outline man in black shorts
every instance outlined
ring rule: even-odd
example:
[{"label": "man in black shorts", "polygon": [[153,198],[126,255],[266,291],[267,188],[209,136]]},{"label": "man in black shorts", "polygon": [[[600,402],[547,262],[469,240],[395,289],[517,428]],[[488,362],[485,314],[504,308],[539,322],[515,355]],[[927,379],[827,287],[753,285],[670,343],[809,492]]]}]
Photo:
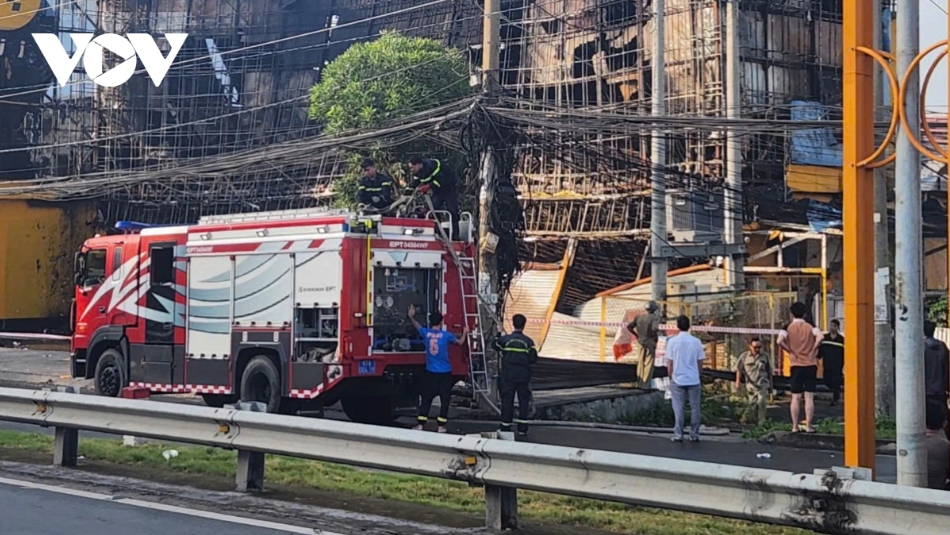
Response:
[{"label": "man in black shorts", "polygon": [[802,403],[804,399],[806,431],[810,433],[814,432],[813,424],[814,408],[814,394],[817,384],[817,361],[818,352],[823,336],[822,332],[804,319],[808,309],[803,303],[797,302],[789,308],[794,320],[779,335],[778,344],[788,355],[790,362],[790,382],[792,397],[790,408],[793,432],[799,432]]}]

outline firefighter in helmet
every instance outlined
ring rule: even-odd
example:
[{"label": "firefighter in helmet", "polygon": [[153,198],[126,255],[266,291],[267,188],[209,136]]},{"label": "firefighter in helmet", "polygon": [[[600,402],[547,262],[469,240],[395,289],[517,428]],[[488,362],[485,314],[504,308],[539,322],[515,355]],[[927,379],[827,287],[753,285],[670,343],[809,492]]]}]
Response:
[{"label": "firefighter in helmet", "polygon": [[358,202],[363,205],[378,210],[383,210],[389,207],[393,204],[393,180],[387,175],[378,171],[376,167],[376,162],[370,158],[364,158],[361,164],[363,175],[358,188]]},{"label": "firefighter in helmet", "polygon": [[449,213],[451,217],[451,236],[453,240],[459,240],[459,221],[458,182],[456,174],[439,159],[424,159],[414,155],[409,160],[409,167],[412,178],[409,186],[410,191],[416,189],[422,193],[430,193],[433,209],[437,211],[444,211]]},{"label": "firefighter in helmet", "polygon": [[[538,359],[538,354],[533,340],[523,333],[527,321],[525,316],[517,314],[512,317],[513,333],[498,337],[493,344],[494,349],[500,353],[501,370],[499,376],[499,388],[502,402],[501,415],[501,431],[510,431],[513,423],[517,424],[518,435],[525,435],[528,430],[528,422],[531,393],[530,389],[531,369]],[[518,399],[519,411],[518,418],[513,420],[515,395]]]}]

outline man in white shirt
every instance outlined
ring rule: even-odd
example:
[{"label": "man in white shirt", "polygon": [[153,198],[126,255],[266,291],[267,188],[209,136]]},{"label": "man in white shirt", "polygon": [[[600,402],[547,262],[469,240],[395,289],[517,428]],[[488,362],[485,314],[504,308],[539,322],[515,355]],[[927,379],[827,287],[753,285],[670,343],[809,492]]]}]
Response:
[{"label": "man in white shirt", "polygon": [[689,333],[690,321],[687,316],[679,316],[676,321],[680,333],[668,339],[665,352],[670,383],[675,420],[673,442],[683,442],[683,434],[685,402],[688,396],[691,414],[690,442],[698,442],[701,419],[701,398],[702,388],[700,378],[700,364],[705,358],[705,352],[700,340]]}]

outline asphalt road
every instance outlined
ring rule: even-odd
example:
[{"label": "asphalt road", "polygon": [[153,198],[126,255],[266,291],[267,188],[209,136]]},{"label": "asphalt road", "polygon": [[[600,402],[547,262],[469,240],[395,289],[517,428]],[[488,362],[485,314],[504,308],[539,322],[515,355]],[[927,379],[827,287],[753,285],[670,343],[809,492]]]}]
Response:
[{"label": "asphalt road", "polygon": [[137,535],[219,535],[224,532],[230,535],[281,535],[295,533],[314,533],[312,528],[305,528],[170,506],[85,492],[18,481],[0,479],[0,533],[8,535],[101,535],[105,533],[133,533]]},{"label": "asphalt road", "polygon": [[[798,473],[812,473],[816,469],[827,469],[844,466],[843,453],[836,451],[798,448],[760,443],[736,438],[726,439],[706,439],[699,443],[671,443],[670,436],[661,434],[653,435],[605,430],[550,427],[535,426],[531,430],[528,440],[533,443],[600,450],[694,461],[787,471]],[[876,481],[891,483],[896,483],[896,460],[894,456],[878,455],[876,461]],[[450,424],[450,432],[471,433],[489,430],[492,426],[461,422],[454,425]]]}]

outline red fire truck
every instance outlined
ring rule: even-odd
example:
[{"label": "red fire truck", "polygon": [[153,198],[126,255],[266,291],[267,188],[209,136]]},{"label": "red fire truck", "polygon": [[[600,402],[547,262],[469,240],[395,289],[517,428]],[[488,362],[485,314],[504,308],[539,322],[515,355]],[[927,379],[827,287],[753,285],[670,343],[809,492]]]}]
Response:
[{"label": "red fire truck", "polygon": [[[444,314],[446,328],[459,334],[467,322],[474,333],[477,314],[476,282],[470,219],[463,216],[459,240],[449,242],[435,220],[360,215],[316,209],[207,217],[194,226],[147,226],[121,221],[113,234],[89,239],[77,255],[71,367],[73,377],[92,378],[99,395],[118,396],[125,386],[142,387],[154,393],[197,393],[212,407],[240,400],[265,402],[269,411],[292,413],[320,409],[340,401],[346,414],[357,422],[380,423],[393,419],[395,408],[415,404],[425,360],[423,343],[406,316],[412,303],[421,322],[431,310]],[[450,349],[453,374],[480,390],[488,386],[480,335],[472,335],[467,346]]]}]

